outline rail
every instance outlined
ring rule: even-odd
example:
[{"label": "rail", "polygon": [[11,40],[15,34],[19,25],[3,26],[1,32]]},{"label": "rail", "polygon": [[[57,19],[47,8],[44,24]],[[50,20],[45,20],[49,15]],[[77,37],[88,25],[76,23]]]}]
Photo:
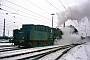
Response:
[{"label": "rail", "polygon": [[[66,51],[61,53],[64,53],[68,51],[72,48],[80,44],[71,44],[69,45],[61,46],[57,45],[59,46],[53,46],[49,47],[51,46],[47,47],[43,47],[34,49],[32,48],[24,49],[12,51],[4,52],[0,52],[1,56],[0,54],[0,59],[8,60],[9,59],[15,59],[19,60],[26,59],[30,59],[37,60],[47,55],[55,52],[63,49]],[[64,54],[60,55],[60,56],[55,59],[57,60]]]}]

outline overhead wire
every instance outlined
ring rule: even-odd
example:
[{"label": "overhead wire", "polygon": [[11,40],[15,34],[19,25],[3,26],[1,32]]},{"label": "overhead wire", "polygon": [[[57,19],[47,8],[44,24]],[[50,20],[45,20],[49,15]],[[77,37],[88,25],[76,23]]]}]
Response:
[{"label": "overhead wire", "polygon": [[73,12],[69,6],[68,2],[67,1],[67,0],[66,1],[66,2],[70,11],[71,11],[71,16],[73,16]]},{"label": "overhead wire", "polygon": [[[38,8],[48,14],[51,14],[46,11],[35,4],[28,0],[27,1]],[[56,17],[55,16],[55,18],[56,18]]]},{"label": "overhead wire", "polygon": [[44,0],[57,10],[61,13],[63,14],[60,10],[47,0]]},{"label": "overhead wire", "polygon": [[[52,20],[48,18],[39,14],[32,11],[28,9],[18,5],[14,3],[7,0],[4,1],[6,1],[19,7],[31,12],[37,15],[47,19]],[[53,22],[58,23],[56,21]]]},{"label": "overhead wire", "polygon": [[44,16],[32,11],[28,9],[17,4],[7,0],[4,0],[8,2],[21,8],[31,12],[35,14],[45,18],[50,20],[50,19]]},{"label": "overhead wire", "polygon": [[[25,18],[15,17],[16,18],[25,20]],[[42,23],[46,24],[46,22],[45,22]],[[34,22],[36,21],[31,20]],[[47,23],[51,23],[49,22],[47,22]],[[30,19],[29,17],[28,19]],[[9,18],[8,20],[10,20]],[[48,24],[47,26],[49,26]],[[38,20],[37,19],[37,21],[38,21]],[[41,22],[41,21],[40,20],[40,22]]]},{"label": "overhead wire", "polygon": [[[71,12],[71,16],[73,16],[73,12],[69,6],[68,2],[67,1],[67,0],[66,1],[66,2],[68,6],[68,8],[69,8]],[[80,27],[80,25],[76,24],[72,19],[72,21],[77,25],[78,25],[78,27],[79,27],[83,29],[84,28]]]},{"label": "overhead wire", "polygon": [[[12,23],[16,23],[16,21],[10,21],[13,20],[13,19],[6,17],[8,18],[4,18],[1,20],[5,19],[6,22]],[[0,16],[3,17],[1,14]],[[9,16],[10,16],[10,15],[9,14]]]},{"label": "overhead wire", "polygon": [[[15,21],[10,21],[10,18],[7,19],[7,18],[3,18],[2,20],[5,19],[5,21],[6,23],[5,24],[6,31],[9,26],[12,26],[12,27],[15,28],[17,25],[20,25],[20,23],[17,23]],[[2,23],[0,23],[0,26],[2,25],[3,26],[3,24],[4,22],[2,21]],[[0,17],[3,17],[1,14]],[[3,30],[3,27],[1,27],[2,29],[1,30]],[[11,20],[13,20],[12,18]],[[13,23],[15,24],[13,25]],[[13,27],[14,25],[15,27]],[[8,28],[11,29],[11,28]],[[14,22],[15,22],[15,23]],[[12,29],[13,30],[13,29]]]},{"label": "overhead wire", "polygon": [[[34,19],[40,21],[42,20],[39,20],[31,17],[25,16],[18,13],[17,15],[19,15],[27,18]],[[3,11],[6,11],[11,13],[13,12],[3,9]],[[46,22],[44,21],[42,21],[42,22]],[[48,22],[47,21],[47,23],[48,23]]]},{"label": "overhead wire", "polygon": [[[53,4],[46,0],[48,3],[56,9],[62,14],[63,14],[60,10],[53,5]],[[56,29],[58,27],[57,25]],[[64,5],[63,6],[65,9]]]},{"label": "overhead wire", "polygon": [[43,11],[47,13],[47,14],[51,14],[49,13],[36,5],[30,1],[28,0],[27,1],[38,8]]},{"label": "overhead wire", "polygon": [[[17,11],[23,13],[27,15],[28,13],[28,15],[33,16],[36,18],[36,16],[29,13],[24,12],[11,7],[1,4],[4,6]],[[18,14],[18,13],[17,12],[17,14]]]},{"label": "overhead wire", "polygon": [[[31,16],[34,16],[36,19],[36,16],[29,13],[24,12],[11,7],[7,6],[3,4],[1,5],[11,9],[18,11],[27,15],[27,14]],[[14,14],[19,14],[17,13],[11,13]],[[54,22],[56,23],[55,20]],[[40,17],[39,16],[39,18],[40,18]],[[41,19],[42,19],[42,18],[41,17]]]},{"label": "overhead wire", "polygon": [[62,13],[60,10],[53,5],[52,4],[51,2],[50,4],[50,2],[46,0],[49,4],[59,11],[60,12]]},{"label": "overhead wire", "polygon": [[[31,11],[18,5],[11,2],[7,0],[5,0],[11,3],[24,9],[29,11]],[[24,17],[26,17],[25,15]],[[5,10],[4,9],[4,11],[5,11]]]},{"label": "overhead wire", "polygon": [[[28,13],[21,11],[16,9],[3,4],[1,5],[11,9],[18,11],[22,13],[28,14],[29,15],[37,17],[34,15],[32,15]],[[18,14],[18,13],[17,12],[17,14]]]},{"label": "overhead wire", "polygon": [[58,0],[62,5],[66,11],[67,11],[66,7],[65,7],[61,1],[62,0]]},{"label": "overhead wire", "polygon": [[[47,2],[60,12],[63,14],[62,12],[53,5],[52,4],[51,2],[50,4],[50,2],[46,0]],[[65,7],[61,1],[62,0],[59,0],[59,1],[65,9],[67,11],[66,7]],[[72,21],[77,25],[73,20]],[[68,6],[70,9],[69,5]],[[80,27],[79,24],[78,26]],[[71,9],[70,10],[71,12]]]},{"label": "overhead wire", "polygon": [[[51,14],[46,11],[35,4],[28,0],[27,1],[33,5],[46,13],[50,15]],[[56,16],[55,18],[57,19]],[[54,22],[55,22],[55,21],[54,20]]]},{"label": "overhead wire", "polygon": [[[68,12],[66,8],[61,1],[62,0],[58,0],[62,5],[66,11],[67,12]],[[71,12],[73,13],[68,4],[67,0],[66,1],[68,6]],[[73,20],[72,21],[77,25]],[[79,24],[78,26],[80,27]],[[71,15],[72,17],[72,14]]]}]

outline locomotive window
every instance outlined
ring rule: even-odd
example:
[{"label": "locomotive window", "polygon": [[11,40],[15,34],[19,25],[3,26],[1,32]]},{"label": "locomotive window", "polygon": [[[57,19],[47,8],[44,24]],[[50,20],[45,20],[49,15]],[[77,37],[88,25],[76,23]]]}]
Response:
[{"label": "locomotive window", "polygon": [[38,26],[36,28],[38,31]]},{"label": "locomotive window", "polygon": [[43,31],[43,27],[41,27],[41,31]]},{"label": "locomotive window", "polygon": [[49,28],[47,28],[47,32],[49,32]]},{"label": "locomotive window", "polygon": [[49,28],[47,28],[47,32],[49,32]]},{"label": "locomotive window", "polygon": [[36,30],[36,26],[34,26],[34,30]]},{"label": "locomotive window", "polygon": [[47,33],[47,26],[45,29]]},{"label": "locomotive window", "polygon": [[45,33],[47,30],[45,26],[45,28]]},{"label": "locomotive window", "polygon": [[41,27],[40,31],[43,31],[43,28]]},{"label": "locomotive window", "polygon": [[37,31],[37,27],[36,25],[36,29]]},{"label": "locomotive window", "polygon": [[32,30],[35,30],[35,26],[32,26]]},{"label": "locomotive window", "polygon": [[37,31],[40,31],[40,27],[37,26]]},{"label": "locomotive window", "polygon": [[45,27],[43,27],[43,31],[45,31]]},{"label": "locomotive window", "polygon": [[43,28],[44,30],[45,33],[45,27]]},{"label": "locomotive window", "polygon": [[35,25],[34,29],[35,27],[35,30],[37,30]]},{"label": "locomotive window", "polygon": [[43,30],[44,32],[44,28],[43,26]]},{"label": "locomotive window", "polygon": [[39,27],[39,31],[41,31],[41,27]]},{"label": "locomotive window", "polygon": [[46,27],[47,33],[49,28],[48,27],[47,28]]},{"label": "locomotive window", "polygon": [[45,27],[43,27],[43,31],[45,32]]},{"label": "locomotive window", "polygon": [[32,30],[35,30],[35,26],[32,26]]},{"label": "locomotive window", "polygon": [[48,28],[46,26],[46,30],[48,33]]},{"label": "locomotive window", "polygon": [[35,30],[37,30],[37,26],[35,26]]},{"label": "locomotive window", "polygon": [[40,31],[43,31],[43,26],[41,26],[40,29]]},{"label": "locomotive window", "polygon": [[40,31],[40,27],[38,27],[38,31]]},{"label": "locomotive window", "polygon": [[47,33],[48,32],[48,28],[46,28]]}]

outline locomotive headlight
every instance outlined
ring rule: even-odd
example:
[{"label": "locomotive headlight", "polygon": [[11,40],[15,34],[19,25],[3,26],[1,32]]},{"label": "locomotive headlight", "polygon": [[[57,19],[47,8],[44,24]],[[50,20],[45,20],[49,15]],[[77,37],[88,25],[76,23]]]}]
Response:
[{"label": "locomotive headlight", "polygon": [[23,38],[24,40],[24,37]]},{"label": "locomotive headlight", "polygon": [[24,41],[25,40],[20,40],[20,43],[23,43]]}]

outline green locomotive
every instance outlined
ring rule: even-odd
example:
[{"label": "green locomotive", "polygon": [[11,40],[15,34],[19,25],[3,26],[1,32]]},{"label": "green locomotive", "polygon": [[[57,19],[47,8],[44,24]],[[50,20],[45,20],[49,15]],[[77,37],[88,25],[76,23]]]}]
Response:
[{"label": "green locomotive", "polygon": [[26,47],[31,47],[42,46],[46,46],[53,45],[54,44],[54,40],[57,38],[61,38],[62,33],[63,34],[61,30],[57,28],[51,28],[47,26],[41,25],[40,25],[26,24],[21,26],[23,27],[19,30],[20,29],[17,29],[13,30],[13,36],[14,38],[13,39],[14,45]]}]

